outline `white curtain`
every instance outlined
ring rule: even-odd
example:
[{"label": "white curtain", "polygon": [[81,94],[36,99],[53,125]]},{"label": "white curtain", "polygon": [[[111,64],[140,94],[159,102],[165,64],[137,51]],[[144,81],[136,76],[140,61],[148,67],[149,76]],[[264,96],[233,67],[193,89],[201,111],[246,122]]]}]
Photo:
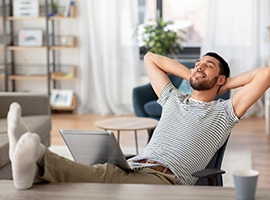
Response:
[{"label": "white curtain", "polygon": [[[205,36],[204,37],[202,48],[202,54],[208,51],[215,51],[225,58],[229,63],[231,70],[231,76],[233,76],[258,67],[264,67],[269,57],[269,44],[268,35],[266,27],[270,25],[270,1],[268,0],[209,0],[208,12]],[[246,114],[246,116],[254,115],[259,116],[263,116],[263,107],[262,100],[259,100]]]},{"label": "white curtain", "polygon": [[138,84],[140,64],[139,61],[139,53],[134,36],[135,29],[138,24],[138,6],[137,0],[88,0],[86,1],[79,1],[78,15],[80,26],[79,44],[80,54],[80,62],[78,84],[79,88],[77,89],[80,97],[79,104],[79,113],[115,114],[120,115],[129,114],[133,112],[132,105],[132,89]]}]

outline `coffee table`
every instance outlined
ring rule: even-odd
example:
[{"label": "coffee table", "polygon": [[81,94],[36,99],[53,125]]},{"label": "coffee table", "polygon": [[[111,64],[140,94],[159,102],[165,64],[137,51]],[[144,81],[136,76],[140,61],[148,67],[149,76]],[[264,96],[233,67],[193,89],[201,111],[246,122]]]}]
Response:
[{"label": "coffee table", "polygon": [[119,143],[120,141],[120,131],[133,131],[135,136],[136,153],[138,154],[138,146],[137,131],[140,130],[147,130],[148,132],[155,128],[157,126],[158,120],[153,119],[149,118],[139,117],[117,117],[119,118],[115,118],[99,121],[98,121],[94,123],[96,127],[106,130],[117,131],[117,139]]}]

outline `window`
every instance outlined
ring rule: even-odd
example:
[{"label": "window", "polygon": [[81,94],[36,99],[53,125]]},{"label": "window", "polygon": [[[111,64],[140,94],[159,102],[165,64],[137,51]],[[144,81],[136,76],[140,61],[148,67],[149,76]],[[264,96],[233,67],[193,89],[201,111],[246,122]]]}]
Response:
[{"label": "window", "polygon": [[184,48],[178,56],[179,58],[186,59],[197,59],[200,55],[200,48],[202,43],[202,39],[204,31],[204,25],[206,16],[207,0],[145,0],[139,0],[139,19],[141,24],[146,22],[150,20],[161,18],[165,21],[172,21],[186,31],[185,40],[183,44]]}]

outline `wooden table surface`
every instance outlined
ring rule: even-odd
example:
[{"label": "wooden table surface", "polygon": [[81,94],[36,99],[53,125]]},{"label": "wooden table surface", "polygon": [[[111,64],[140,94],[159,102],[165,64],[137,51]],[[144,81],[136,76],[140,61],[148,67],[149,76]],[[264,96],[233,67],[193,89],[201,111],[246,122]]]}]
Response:
[{"label": "wooden table surface", "polygon": [[149,118],[139,117],[118,117],[120,118],[116,118],[98,121],[93,124],[99,128],[108,130],[125,131],[130,131],[139,130],[150,129],[155,128],[158,122],[158,120],[153,119]]},{"label": "wooden table surface", "polygon": [[[92,199],[97,200],[97,199],[116,200],[152,200],[150,199],[159,200],[229,200],[236,200],[234,188],[202,186],[178,186],[156,185],[130,184],[102,184],[80,183],[74,183],[42,184],[34,185],[31,189],[25,190],[17,190],[11,181],[0,181],[0,199],[7,200],[11,199],[14,200],[23,200],[36,199],[41,200],[45,199],[56,200]],[[256,193],[256,200],[265,200],[270,199],[270,193],[269,189],[263,189],[259,188]]]}]

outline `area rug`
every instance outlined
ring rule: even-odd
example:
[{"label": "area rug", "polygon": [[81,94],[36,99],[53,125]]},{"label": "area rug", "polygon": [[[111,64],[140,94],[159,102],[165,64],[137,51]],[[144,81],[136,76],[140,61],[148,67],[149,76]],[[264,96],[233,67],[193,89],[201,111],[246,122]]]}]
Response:
[{"label": "area rug", "polygon": [[225,186],[230,187],[234,187],[233,178],[233,173],[235,170],[248,169],[252,169],[252,155],[251,151],[247,150],[226,150],[225,152],[223,161],[222,166],[221,168],[226,172],[223,176],[223,183],[225,188]]},{"label": "area rug", "polygon": [[[224,157],[222,168],[222,169],[226,171],[227,172],[223,175],[223,179],[224,187],[234,187],[233,178],[233,173],[235,170],[244,169],[251,169],[252,167],[252,156],[251,151],[247,150],[238,151],[234,150],[226,150]],[[66,146],[56,146],[54,145],[50,147],[50,150],[56,153],[69,159],[73,160],[72,156]],[[123,152],[126,154],[134,154],[136,149],[128,147],[123,147]]]}]

